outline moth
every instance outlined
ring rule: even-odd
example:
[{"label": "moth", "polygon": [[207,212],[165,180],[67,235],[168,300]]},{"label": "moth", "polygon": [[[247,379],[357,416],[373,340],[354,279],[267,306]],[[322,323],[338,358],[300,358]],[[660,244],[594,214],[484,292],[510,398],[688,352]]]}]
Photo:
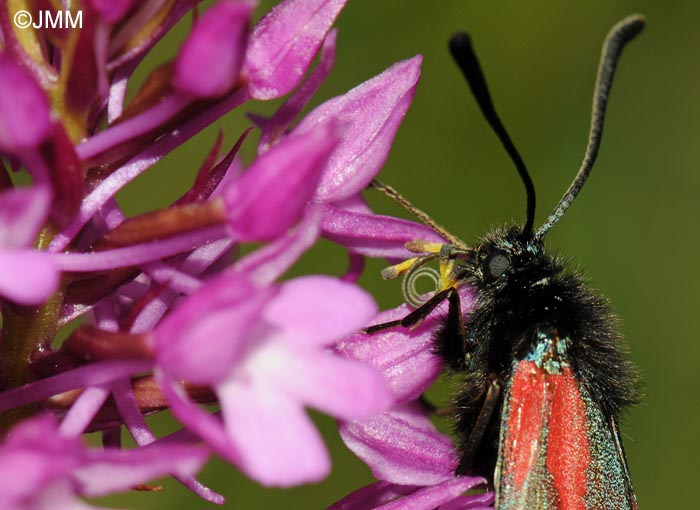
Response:
[{"label": "moth", "polygon": [[[417,240],[406,245],[417,256],[382,272],[385,278],[404,277],[404,295],[415,310],[402,319],[369,327],[368,333],[387,328],[416,326],[443,301],[449,301],[448,311],[435,337],[436,351],[450,370],[463,376],[465,383],[454,399],[456,433],[460,457],[456,475],[484,475],[495,489],[497,510],[544,509],[568,510],[637,509],[637,502],[632,487],[617,423],[624,408],[638,400],[636,371],[626,357],[608,301],[589,288],[582,274],[548,251],[543,239],[574,201],[591,172],[600,145],[606,109],[613,78],[622,50],[644,27],[644,18],[633,14],[612,27],[604,42],[594,93],[589,139],[583,162],[570,187],[544,223],[535,229],[535,189],[527,168],[495,110],[482,71],[468,34],[458,33],[450,40],[450,49],[483,114],[517,168],[527,194],[526,223],[495,228],[470,247],[386,185],[375,180],[371,185],[400,203],[448,242],[434,243]],[[411,282],[427,271],[432,271],[439,286],[430,298],[419,296]],[[475,307],[464,317],[461,310],[459,289],[469,285],[476,297]],[[425,265],[436,260],[439,273]]]}]

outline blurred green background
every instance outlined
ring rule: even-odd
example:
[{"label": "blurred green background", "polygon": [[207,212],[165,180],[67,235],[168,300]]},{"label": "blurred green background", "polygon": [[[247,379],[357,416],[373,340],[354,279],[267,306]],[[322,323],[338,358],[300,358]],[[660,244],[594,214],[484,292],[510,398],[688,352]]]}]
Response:
[{"label": "blurred green background", "polygon": [[[648,27],[625,51],[612,92],[603,144],[595,169],[578,200],[549,237],[550,246],[574,258],[588,274],[594,286],[610,298],[620,316],[633,358],[644,374],[645,403],[627,414],[622,433],[640,508],[692,508],[691,490],[698,476],[700,416],[698,363],[700,348],[696,323],[689,319],[700,310],[698,292],[700,248],[698,237],[700,170],[700,4],[696,1],[542,1],[538,2],[442,0],[431,2],[399,0],[350,0],[336,25],[340,29],[335,69],[311,105],[344,92],[397,61],[421,53],[425,56],[419,89],[380,176],[461,237],[470,242],[495,223],[524,218],[524,194],[514,168],[483,119],[446,50],[447,39],[457,28],[470,31],[501,115],[529,167],[538,192],[538,224],[548,215],[577,171],[586,143],[592,90],[601,42],[609,27],[626,15],[637,11],[647,16]],[[343,448],[331,419],[317,417],[334,457],[333,474],[323,483],[287,491],[264,489],[218,461],[210,462],[201,479],[228,497],[227,509],[322,508],[371,480],[368,470]],[[188,185],[220,128],[225,129],[229,146],[247,125],[244,112],[271,113],[279,103],[250,104],[224,118],[124,191],[121,202],[130,213],[154,209],[177,197]],[[162,494],[134,493],[105,502],[115,506],[143,509],[212,509],[176,484],[165,480]],[[294,273],[342,273],[347,263],[341,250],[325,242],[302,260]],[[370,263],[362,282],[384,308],[400,304],[400,285],[380,280],[381,261]],[[189,19],[160,45],[156,54],[142,65],[138,80],[156,63],[172,56],[189,26]],[[405,215],[385,198],[371,194],[368,198],[378,212]],[[176,427],[165,415],[150,420],[165,431]],[[254,140],[243,149],[247,161],[253,157]],[[258,16],[277,2],[263,1]],[[439,400],[445,387],[436,391]]]}]

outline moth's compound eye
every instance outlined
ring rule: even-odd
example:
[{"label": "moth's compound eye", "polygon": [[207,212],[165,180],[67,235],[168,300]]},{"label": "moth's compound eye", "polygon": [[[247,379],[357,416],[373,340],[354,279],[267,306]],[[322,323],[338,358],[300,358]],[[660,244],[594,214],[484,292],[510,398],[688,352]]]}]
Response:
[{"label": "moth's compound eye", "polygon": [[494,250],[488,257],[486,261],[486,272],[489,277],[495,280],[501,276],[510,268],[511,264],[510,258],[503,252],[499,250]]}]

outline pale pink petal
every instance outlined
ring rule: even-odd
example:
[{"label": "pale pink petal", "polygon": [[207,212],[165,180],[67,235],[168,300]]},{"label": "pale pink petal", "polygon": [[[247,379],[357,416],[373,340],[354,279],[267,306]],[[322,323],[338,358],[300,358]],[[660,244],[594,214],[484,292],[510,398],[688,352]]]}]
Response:
[{"label": "pale pink petal", "polygon": [[59,280],[59,272],[53,262],[50,254],[31,249],[19,250],[0,250],[0,295],[19,304],[30,305],[37,305],[46,301],[58,288]]},{"label": "pale pink petal", "polygon": [[51,192],[45,187],[36,186],[32,187],[0,191],[0,248],[15,248],[26,247],[34,243],[47,217],[51,199]]},{"label": "pale pink petal", "polygon": [[0,152],[5,152],[16,155],[26,150],[35,148],[49,136],[51,127],[49,106],[45,93],[29,74],[23,69],[5,52],[0,52]]},{"label": "pale pink petal", "polygon": [[285,0],[276,6],[261,19],[250,36],[244,68],[249,80],[249,90],[252,97],[263,100],[271,99],[286,94],[296,87],[306,71],[339,13],[347,0]]},{"label": "pale pink petal", "polygon": [[365,291],[351,283],[327,276],[316,275],[292,279],[282,284],[280,292],[265,308],[264,317],[269,323],[277,326],[290,341],[303,345],[325,345],[330,344],[366,325],[376,312],[376,305],[372,297]]},{"label": "pale pink petal", "polygon": [[319,433],[301,406],[282,396],[277,389],[260,386],[244,385],[235,381],[230,381],[217,388],[228,434],[241,454],[241,467],[249,476],[266,486],[289,487],[304,483],[316,482],[326,477],[330,470],[330,459]]},{"label": "pale pink petal", "polygon": [[298,260],[300,256],[314,245],[320,236],[320,225],[322,210],[321,204],[311,202],[307,208],[304,216],[297,226],[290,232],[237,261],[232,267],[233,271],[244,274],[258,285],[269,285],[282,276]]},{"label": "pale pink petal", "polygon": [[229,91],[238,81],[248,37],[248,24],[252,9],[251,5],[235,0],[222,0],[205,12],[199,19],[190,33],[175,61],[173,83],[177,90],[198,97],[218,97]]},{"label": "pale pink petal", "polygon": [[125,491],[135,485],[169,474],[182,477],[194,475],[203,465],[208,455],[206,449],[200,447],[184,446],[163,446],[153,445],[126,451],[120,450],[86,451],[88,462],[82,469],[77,469],[73,472],[73,476],[79,484],[79,492],[86,496],[92,497],[105,495],[112,492]]},{"label": "pale pink petal", "polygon": [[242,276],[234,273],[230,273],[204,285],[198,292],[190,296],[163,320],[154,333],[158,363],[171,374],[194,383],[209,384],[221,381],[230,375],[232,369],[248,348],[249,334],[256,323],[261,310],[274,294],[273,288],[258,289]]},{"label": "pale pink petal", "polygon": [[190,399],[180,384],[171,378],[161,370],[156,367],[154,374],[174,416],[189,430],[198,436],[213,450],[219,455],[235,465],[240,464],[240,458],[237,450],[231,442],[219,417],[211,415]]},{"label": "pale pink petal", "polygon": [[330,159],[319,186],[318,197],[327,202],[342,200],[362,191],[376,175],[386,160],[396,132],[413,98],[419,77],[422,57],[418,56],[411,59],[397,63],[379,75],[367,81],[343,95],[326,102],[304,117],[292,132],[305,133],[321,124],[333,120],[342,122],[346,129],[342,140]]},{"label": "pale pink petal", "polygon": [[3,505],[3,510],[109,510],[99,507],[95,507],[84,502],[77,497],[73,485],[69,479],[59,479],[37,490],[29,498],[30,501],[24,501],[18,507]]},{"label": "pale pink petal", "polygon": [[385,410],[392,405],[393,399],[382,376],[375,370],[361,363],[341,358],[331,352],[315,350],[284,349],[280,346],[278,355],[283,355],[284,371],[278,370],[265,372],[264,367],[255,373],[277,387],[279,391],[289,395],[298,401],[336,417],[347,420],[368,417]]}]

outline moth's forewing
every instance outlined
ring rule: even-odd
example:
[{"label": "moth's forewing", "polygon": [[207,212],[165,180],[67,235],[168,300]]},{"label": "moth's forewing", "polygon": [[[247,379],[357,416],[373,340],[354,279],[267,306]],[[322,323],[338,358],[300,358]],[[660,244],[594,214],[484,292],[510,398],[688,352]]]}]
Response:
[{"label": "moth's forewing", "polygon": [[567,359],[566,352],[571,340],[561,339],[550,333],[539,332],[539,339],[528,356],[514,363],[512,377],[506,387],[501,425],[498,459],[495,477],[497,510],[634,510],[638,507],[631,487],[617,433],[609,424],[583,384],[577,378]]}]

